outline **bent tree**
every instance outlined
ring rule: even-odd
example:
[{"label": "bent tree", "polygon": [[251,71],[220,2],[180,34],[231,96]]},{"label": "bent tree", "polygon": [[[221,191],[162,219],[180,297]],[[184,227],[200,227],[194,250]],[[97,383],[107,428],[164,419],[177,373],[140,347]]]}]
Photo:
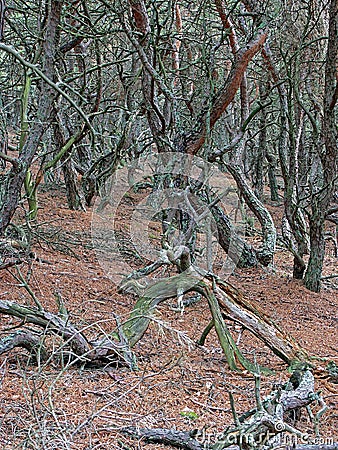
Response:
[{"label": "bent tree", "polygon": [[[335,5],[316,8],[309,2],[303,5],[296,1],[290,10],[273,3],[266,8],[249,1],[228,4],[220,0],[211,0],[197,6],[185,1],[163,4],[124,0],[115,3],[85,1],[28,3],[31,14],[21,8],[19,1],[6,2],[8,13],[1,12],[1,60],[5,70],[1,72],[1,100],[4,112],[0,122],[2,146],[1,158],[0,233],[4,234],[18,204],[23,184],[28,205],[27,219],[34,220],[38,210],[38,189],[44,179],[65,183],[69,206],[75,210],[91,206],[97,193],[109,193],[107,181],[120,165],[150,151],[198,155],[219,166],[235,180],[240,199],[252,211],[243,213],[243,220],[258,220],[262,234],[262,245],[258,250],[238,236],[238,241],[243,248],[240,267],[272,264],[275,249],[276,227],[266,206],[267,179],[274,200],[284,202],[283,241],[294,257],[293,277],[302,279],[308,265],[305,283],[309,289],[319,290],[323,256],[325,216],[336,223],[334,166],[335,127],[330,125],[336,118],[335,42],[326,35],[335,36]],[[234,233],[231,221],[216,202],[211,209],[218,231],[219,244],[228,252],[230,235]],[[189,227],[189,215],[173,216],[183,229]],[[200,191],[200,198],[212,202],[213,193]],[[169,179],[156,179],[153,187],[171,184]],[[309,264],[304,256],[312,249]],[[187,180],[178,180],[182,188]]]},{"label": "bent tree", "polygon": [[[250,128],[263,123],[261,114],[265,114],[264,123],[268,121],[267,109],[274,100],[272,91],[255,96],[255,80],[249,80],[247,74],[252,69],[258,78],[267,75],[254,67],[261,52],[275,81],[281,103],[285,100],[283,92],[278,89],[279,81],[266,40],[269,32],[264,14],[255,10],[251,2],[243,2],[244,8],[228,11],[224,2],[218,0],[191,8],[184,4],[146,5],[143,0],[129,0],[115,4],[113,8],[101,3],[97,15],[91,2],[66,4],[61,1],[48,2],[41,28],[43,38],[37,61],[33,52],[30,61],[8,44],[0,43],[0,49],[6,56],[19,62],[25,71],[21,103],[26,106],[32,75],[39,78],[37,107],[33,124],[28,129],[28,109],[22,105],[19,153],[15,158],[4,153],[0,155],[7,169],[1,173],[0,234],[4,233],[17,207],[25,179],[28,197],[32,204],[37,184],[31,186],[29,169],[42,143],[42,136],[52,129],[58,147],[48,161],[48,151],[42,155],[38,177],[60,161],[63,166],[71,160],[69,168],[70,179],[76,167],[87,189],[87,203],[100,191],[104,192],[106,180],[128,156],[126,149],[132,143],[133,151],[140,150],[135,135],[145,133],[145,143],[140,155],[153,143],[166,164],[166,155],[199,155],[227,170],[233,177],[240,193],[261,224],[262,232],[262,248],[257,250],[246,244],[235,232],[225,213],[219,205],[218,193],[209,191],[206,183],[195,184],[187,177],[171,174],[155,177],[152,184],[154,191],[174,185],[181,190],[184,212],[170,204],[166,211],[162,210],[163,236],[162,244],[166,262],[174,265],[180,275],[169,290],[179,296],[192,289],[180,286],[186,274],[202,272],[200,268],[194,266],[194,240],[200,224],[198,211],[188,196],[193,190],[210,211],[216,225],[220,245],[229,253],[231,239],[241,247],[239,266],[248,267],[258,264],[269,265],[273,260],[276,241],[276,227],[261,198],[261,188],[255,194],[247,177],[246,156],[247,148],[254,137]],[[207,298],[215,327],[231,367],[247,364],[234,344],[223,322],[225,317],[240,321],[288,363],[304,353],[267,319],[259,319],[261,313],[240,301],[237,294],[232,299],[239,309],[235,314],[222,298],[226,284],[212,274],[213,286],[207,273],[201,276],[201,284],[194,282],[194,288]],[[324,171],[323,188],[330,182],[331,190],[319,189],[316,195],[322,199],[317,211],[328,208],[333,191],[334,133],[335,84],[333,70],[336,53],[334,37],[336,22],[335,7],[331,5],[326,84],[327,99],[325,117],[328,129],[325,154],[323,158]],[[116,98],[106,110],[100,108],[101,103],[109,104],[111,91],[105,96],[102,83],[110,84],[112,80],[101,72],[105,65],[117,75],[120,83]],[[142,335],[148,323],[143,317],[143,325],[131,320],[125,332],[131,342]],[[108,137],[107,124],[111,122],[110,109],[119,111],[121,135]],[[141,310],[151,311],[162,298],[141,295]],[[97,143],[115,142],[102,154],[87,139],[85,129],[91,132]],[[66,101],[73,107],[76,120],[81,119],[80,127],[68,118],[62,108]],[[86,78],[83,92],[75,90],[81,86],[81,71],[98,74],[96,80]],[[102,11],[107,12],[112,27],[98,29]],[[277,138],[285,146],[285,115],[282,111],[282,130]],[[313,249],[308,271],[308,279],[318,257]],[[88,36],[90,29],[99,34],[94,44]],[[70,51],[77,64],[62,60]],[[318,231],[312,223],[314,249]],[[96,115],[104,117],[107,112],[108,118],[92,123]],[[161,266],[162,262],[156,262],[146,273]],[[67,32],[76,30],[76,38],[70,39]],[[242,31],[238,36],[236,25],[241,23]],[[69,72],[61,73],[62,61]],[[286,208],[289,218],[293,216],[292,208]],[[108,37],[114,37],[110,46],[106,46]],[[120,50],[122,41],[129,44]],[[103,63],[101,52],[108,60]],[[65,80],[56,82],[62,74]],[[82,12],[86,20],[79,20]],[[95,64],[87,69],[89,62]],[[287,158],[292,166],[290,154]]]}]

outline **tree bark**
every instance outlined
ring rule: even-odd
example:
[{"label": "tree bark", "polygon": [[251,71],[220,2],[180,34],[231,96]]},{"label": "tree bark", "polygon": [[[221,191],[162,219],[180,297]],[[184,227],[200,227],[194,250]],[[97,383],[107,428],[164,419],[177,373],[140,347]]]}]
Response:
[{"label": "tree bark", "polygon": [[228,169],[234,178],[248,206],[258,219],[261,225],[263,234],[263,240],[262,249],[257,252],[257,257],[263,266],[267,266],[272,263],[275,251],[276,239],[276,231],[273,220],[269,212],[255,195],[245,180],[245,178],[239,166],[235,165],[230,162],[227,166]]},{"label": "tree bark", "polygon": [[[4,179],[0,191],[0,236],[3,235],[13,216],[20,200],[21,190],[28,170],[38,149],[42,137],[48,125],[53,103],[58,93],[48,84],[42,79],[39,98],[37,115],[26,142],[19,156],[16,164],[4,175]],[[54,66],[59,39],[59,26],[63,1],[57,0],[52,0],[50,6],[44,35],[43,54],[43,66],[42,73],[51,80],[55,80],[55,70]]]},{"label": "tree bark", "polygon": [[310,219],[310,240],[311,246],[310,257],[304,281],[307,288],[315,292],[319,292],[321,285],[321,276],[325,252],[325,238],[324,231],[325,217],[329,207],[334,187],[334,182],[337,172],[338,159],[337,144],[338,131],[336,126],[335,111],[336,104],[334,100],[335,96],[337,81],[336,73],[338,60],[338,0],[330,0],[329,23],[329,37],[326,57],[325,72],[324,113],[322,127],[325,146],[325,153],[321,156],[321,160],[323,169],[323,185],[320,191],[314,194],[312,202],[312,216]]},{"label": "tree bark", "polygon": [[323,216],[323,212],[320,205],[312,206],[312,215],[309,220],[310,232],[310,246],[311,244],[310,256],[305,276],[304,283],[308,289],[314,292],[319,292],[321,287],[321,279],[323,264],[325,253],[325,238],[324,225],[325,221]]},{"label": "tree bark", "polygon": [[40,336],[36,336],[30,332],[20,330],[16,332],[0,339],[0,354],[7,352],[17,347],[21,347],[27,349],[39,362],[39,360],[43,361],[47,360],[47,354]]},{"label": "tree bark", "polygon": [[[264,183],[264,165],[266,157],[267,151],[267,116],[266,110],[267,109],[263,108],[260,113],[260,120],[259,125],[260,129],[257,149],[254,153],[255,162],[254,161],[253,186],[256,197],[262,202],[263,197]],[[259,87],[259,91],[260,99],[262,104],[266,103],[268,95],[267,87],[265,82],[260,82]]]},{"label": "tree bark", "polygon": [[[250,62],[256,54],[262,47],[267,37],[267,32],[259,32],[247,45],[236,53],[236,58],[227,79],[214,100],[211,108],[210,119],[210,129],[212,130],[215,124],[225,111],[234,98],[236,93],[240,86],[246,70]],[[190,132],[185,135],[185,150],[187,153],[195,155],[205,142],[207,132],[206,119],[206,113],[203,112],[197,119],[197,129]]]},{"label": "tree bark", "polygon": [[[246,242],[237,232],[231,221],[220,206],[216,205],[209,207],[217,227],[217,236],[219,244],[228,255],[231,260],[240,268],[256,267],[258,263],[256,252],[253,247]],[[194,191],[199,198],[206,204],[213,203],[214,199],[209,190],[203,188],[202,184],[195,182]]]}]

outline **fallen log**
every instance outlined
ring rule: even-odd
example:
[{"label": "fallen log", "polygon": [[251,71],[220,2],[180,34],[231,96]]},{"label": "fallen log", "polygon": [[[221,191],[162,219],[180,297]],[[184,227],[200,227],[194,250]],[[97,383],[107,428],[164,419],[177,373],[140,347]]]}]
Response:
[{"label": "fallen log", "polygon": [[178,431],[174,429],[163,429],[159,428],[155,429],[150,429],[131,427],[127,427],[122,429],[122,433],[130,436],[137,439],[145,441],[149,443],[157,443],[167,445],[184,449],[189,450],[202,450],[206,448],[193,437],[193,432],[189,431]]},{"label": "fallen log", "polygon": [[19,330],[15,332],[0,339],[0,354],[7,352],[17,347],[25,348],[34,356],[36,360],[46,361],[48,357],[47,352],[44,346],[40,335],[37,335],[29,331],[23,330]]},{"label": "fallen log", "polygon": [[[215,450],[214,445],[208,445],[204,442],[199,442],[198,437],[194,439],[195,430],[189,431],[180,431],[173,429],[164,429],[160,428],[154,429],[149,429],[133,427],[127,427],[122,429],[122,433],[135,439],[141,440],[151,444],[159,444],[168,445],[177,448],[189,450]],[[334,443],[332,444],[313,444],[283,445],[274,447],[280,450],[338,450],[338,443]],[[225,448],[228,450],[241,450],[240,445],[230,445]]]},{"label": "fallen log", "polygon": [[[162,429],[164,428],[149,429],[133,427],[126,427],[121,430],[122,433],[135,439],[144,441],[148,443],[168,445],[177,448],[189,450],[215,450],[214,445],[209,445],[204,442],[200,442],[195,436],[195,430],[189,431],[180,431],[173,429]],[[307,444],[291,445],[284,445],[276,447],[280,450],[338,450],[338,443],[334,444],[313,444],[305,445]],[[238,445],[230,445],[225,448],[228,450],[239,450],[242,448]]]}]

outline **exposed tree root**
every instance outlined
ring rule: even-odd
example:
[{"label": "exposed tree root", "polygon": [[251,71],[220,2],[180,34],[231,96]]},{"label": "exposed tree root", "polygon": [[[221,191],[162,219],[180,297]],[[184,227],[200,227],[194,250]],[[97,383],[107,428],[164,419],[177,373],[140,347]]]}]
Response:
[{"label": "exposed tree root", "polygon": [[[278,356],[289,365],[298,361],[307,361],[308,357],[305,351],[297,344],[293,338],[281,330],[256,306],[252,304],[235,288],[228,283],[219,279],[212,274],[193,269],[184,246],[167,257],[171,262],[180,259],[180,267],[187,270],[181,274],[155,282],[144,288],[137,280],[139,274],[135,273],[128,278],[122,289],[134,288],[140,296],[128,320],[123,324],[117,323],[117,329],[102,339],[90,343],[84,333],[71,324],[61,299],[57,298],[59,306],[59,314],[55,315],[40,308],[34,308],[7,301],[0,301],[0,314],[10,315],[37,326],[62,337],[76,358],[87,364],[101,364],[113,361],[127,363],[131,368],[135,367],[134,357],[130,350],[142,337],[147,329],[157,305],[166,299],[176,297],[181,298],[184,293],[194,291],[202,295],[207,299],[211,313],[211,319],[216,331],[223,350],[231,369],[245,369],[255,373],[258,369],[256,364],[247,360],[240,351],[228,329],[224,319],[229,319],[240,324],[262,341]],[[19,345],[31,350],[37,347],[36,336],[26,332],[7,336],[0,343],[0,352],[7,351]],[[150,268],[146,268],[147,274],[158,268],[160,264],[153,264]],[[203,333],[202,344],[210,330],[211,326]],[[167,260],[163,258],[162,264],[167,264]]]},{"label": "exposed tree root", "polygon": [[[166,299],[177,297],[180,302],[185,292],[194,291],[207,298],[210,310],[212,322],[229,365],[232,370],[243,369],[256,373],[258,369],[256,363],[249,362],[240,351],[226,325],[225,319],[232,320],[251,332],[266,345],[279,357],[289,365],[298,361],[308,361],[308,354],[297,344],[293,338],[280,329],[255,305],[251,303],[235,288],[213,274],[194,267],[191,263],[189,249],[182,244],[174,248],[162,251],[161,259],[142,269],[134,272],[127,277],[119,291],[129,291],[133,289],[140,296],[128,320],[122,325],[118,323],[117,330],[95,343],[89,342],[82,332],[75,328],[70,322],[61,297],[57,296],[59,315],[55,315],[44,311],[40,303],[33,297],[38,307],[37,309],[10,302],[0,301],[0,313],[14,316],[48,330],[53,333],[63,337],[75,355],[84,361],[93,363],[102,361],[111,360],[112,356],[120,360],[122,351],[123,355],[122,359],[134,368],[134,360],[130,350],[142,337],[147,329],[157,305]],[[175,265],[181,273],[175,276],[154,282],[145,287],[137,281],[141,278],[150,274],[162,266],[171,264]],[[200,343],[204,342],[211,328],[211,324],[203,333]],[[12,346],[16,346],[17,338],[12,337]],[[120,345],[115,341],[115,337],[119,337]],[[6,346],[11,339],[6,337]]]},{"label": "exposed tree root", "polygon": [[[223,349],[231,369],[244,368],[254,372],[256,368],[245,359],[239,350],[227,328],[224,319],[230,319],[240,324],[262,341],[278,356],[289,365],[296,361],[308,361],[308,355],[292,337],[284,332],[255,305],[251,303],[235,288],[228,283],[219,279],[212,274],[206,273],[202,274],[194,270],[190,270],[176,276],[158,281],[144,288],[137,281],[129,279],[124,285],[122,289],[134,289],[140,297],[135,306],[128,320],[123,326],[124,332],[132,346],[141,339],[147,328],[157,305],[166,299],[175,297],[186,292],[195,291],[203,295],[208,301],[211,313],[211,317]],[[202,344],[206,337],[206,333],[212,328],[210,327],[202,338]]]}]

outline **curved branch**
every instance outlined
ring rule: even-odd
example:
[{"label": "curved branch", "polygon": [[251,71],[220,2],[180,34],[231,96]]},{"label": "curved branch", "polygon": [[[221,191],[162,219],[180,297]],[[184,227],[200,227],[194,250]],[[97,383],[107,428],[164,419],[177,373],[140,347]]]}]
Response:
[{"label": "curved branch", "polygon": [[40,356],[40,360],[43,361],[47,360],[48,356],[46,351],[41,341],[40,336],[37,336],[31,332],[20,330],[16,332],[4,337],[0,339],[0,354],[7,352],[17,347],[21,347],[26,349],[37,357]]},{"label": "curved branch", "polygon": [[0,313],[3,314],[12,316],[21,319],[26,323],[34,324],[45,329],[48,328],[65,339],[68,340],[71,347],[75,354],[79,355],[83,355],[87,353],[92,349],[89,343],[79,330],[78,330],[68,322],[53,314],[48,312],[27,306],[21,305],[11,301],[0,300]]},{"label": "curved branch", "polygon": [[[83,332],[83,330],[79,330],[69,322],[68,317],[64,318],[46,311],[13,302],[0,300],[0,313],[21,319],[25,323],[30,323],[49,331],[63,338],[65,342],[69,346],[76,356],[77,360],[82,363],[84,362],[91,365],[100,365],[103,363],[110,363],[127,364],[132,370],[135,366],[135,362],[122,329],[117,322],[117,331],[95,341],[88,341]],[[36,348],[35,352],[40,351],[41,359],[44,355],[44,350],[41,346],[40,341],[32,334],[20,332],[4,338],[0,339],[0,354],[13,348],[19,346],[32,350]],[[114,339],[119,335],[119,341]]]},{"label": "curved branch", "polygon": [[239,50],[239,46],[236,34],[233,25],[230,20],[228,15],[226,12],[226,8],[223,0],[215,0],[215,5],[221,20],[224,27],[229,33],[229,40],[232,51],[233,55],[234,54]]},{"label": "curved branch", "polygon": [[84,120],[86,124],[91,131],[92,135],[94,135],[94,131],[87,116],[83,110],[78,106],[70,96],[59,87],[57,83],[55,83],[48,77],[35,65],[26,60],[11,46],[1,43],[0,44],[0,49],[12,55],[25,67],[30,69],[63,97],[72,105],[81,116]]},{"label": "curved branch", "polygon": [[[212,129],[218,120],[227,108],[234,98],[236,93],[239,88],[248,65],[255,55],[262,47],[267,37],[266,31],[262,31],[243,48],[237,52],[235,61],[223,88],[216,97],[213,103],[210,118],[210,128]],[[190,154],[196,154],[205,141],[207,129],[206,124],[206,112],[199,119],[199,124],[200,129],[189,138],[187,145],[187,152]]]},{"label": "curved branch", "polygon": [[218,149],[214,150],[212,154],[208,158],[209,161],[212,162],[216,161],[217,158],[233,150],[237,145],[243,138],[250,122],[254,119],[257,114],[272,103],[272,101],[270,101],[265,104],[259,103],[259,105],[251,112],[242,125],[239,131],[228,145],[222,149]]},{"label": "curved branch", "polygon": [[11,163],[14,166],[12,167],[18,168],[19,164],[18,158],[12,157],[2,152],[0,152],[0,158],[7,162]]}]

